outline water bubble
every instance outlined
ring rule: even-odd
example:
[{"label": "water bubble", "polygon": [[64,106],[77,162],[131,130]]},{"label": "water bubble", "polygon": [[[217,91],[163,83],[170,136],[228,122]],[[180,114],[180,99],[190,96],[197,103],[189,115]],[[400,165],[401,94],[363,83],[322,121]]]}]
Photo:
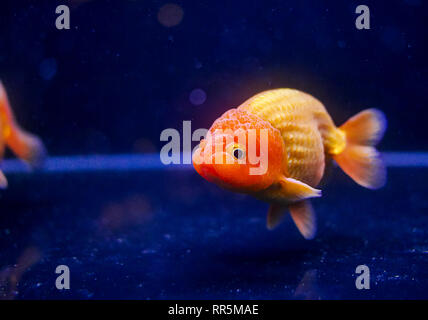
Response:
[{"label": "water bubble", "polygon": [[381,36],[381,40],[386,47],[392,51],[396,53],[400,53],[404,51],[406,47],[406,38],[405,34],[401,32],[398,28],[391,26],[389,26],[382,29],[380,36]]},{"label": "water bubble", "polygon": [[190,102],[194,105],[199,105],[203,104],[206,100],[207,97],[205,91],[201,89],[198,88],[191,91],[189,98]]},{"label": "water bubble", "polygon": [[194,60],[194,65],[196,69],[198,69],[202,68],[202,63],[197,59]]},{"label": "water bubble", "polygon": [[406,0],[404,1],[407,5],[414,6],[418,6],[422,4],[422,1],[420,0]]},{"label": "water bubble", "polygon": [[47,58],[42,61],[39,67],[39,73],[41,77],[45,80],[50,80],[56,75],[57,71],[57,63],[55,59],[53,58]]},{"label": "water bubble", "polygon": [[346,46],[346,42],[341,40],[340,39],[337,43],[338,47],[341,48],[345,48]]},{"label": "water bubble", "polygon": [[183,10],[179,5],[171,3],[168,3],[163,6],[159,9],[157,17],[160,24],[161,24],[166,27],[171,27],[176,26],[181,23],[183,16]]}]

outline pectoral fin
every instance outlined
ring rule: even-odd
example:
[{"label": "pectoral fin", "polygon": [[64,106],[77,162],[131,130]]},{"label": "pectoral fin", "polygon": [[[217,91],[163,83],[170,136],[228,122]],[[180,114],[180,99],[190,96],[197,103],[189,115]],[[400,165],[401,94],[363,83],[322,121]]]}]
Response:
[{"label": "pectoral fin", "polygon": [[313,239],[315,235],[316,231],[316,218],[312,207],[309,201],[300,201],[289,206],[290,213],[298,229],[305,239]]},{"label": "pectoral fin", "polygon": [[281,192],[282,196],[288,200],[293,201],[297,201],[315,197],[321,197],[321,190],[312,187],[298,180],[291,178],[282,177],[279,181],[281,185]]}]

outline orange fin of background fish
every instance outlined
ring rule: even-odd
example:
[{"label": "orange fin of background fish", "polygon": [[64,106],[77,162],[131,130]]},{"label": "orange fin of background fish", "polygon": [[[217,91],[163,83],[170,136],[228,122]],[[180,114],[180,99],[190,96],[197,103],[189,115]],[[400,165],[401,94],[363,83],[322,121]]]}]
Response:
[{"label": "orange fin of background fish", "polygon": [[23,130],[16,124],[6,91],[1,81],[0,82],[0,109],[1,117],[4,121],[3,126],[8,133],[4,137],[6,145],[20,158],[27,162],[33,167],[40,167],[45,159],[46,155],[46,150],[42,142],[38,137]]},{"label": "orange fin of background fish", "polygon": [[7,179],[2,171],[0,169],[0,189],[6,189],[8,185],[8,183]]},{"label": "orange fin of background fish", "polygon": [[289,208],[291,216],[298,229],[305,239],[313,239],[316,233],[316,220],[315,215],[310,202],[306,200],[307,201],[301,201],[290,205]]},{"label": "orange fin of background fish", "polygon": [[29,164],[32,168],[38,168],[42,166],[46,158],[47,154],[46,150],[42,141],[36,136],[20,129],[17,129],[6,141],[9,148],[20,158]]},{"label": "orange fin of background fish", "polygon": [[374,109],[370,109],[361,112],[350,119],[339,128],[346,133],[346,147],[341,153],[334,156],[334,158],[343,171],[359,184],[370,189],[377,189],[383,186],[386,182],[386,169],[379,153],[374,146],[382,137],[385,131],[386,125],[386,121],[385,117],[381,111]]},{"label": "orange fin of background fish", "polygon": [[281,185],[281,192],[286,199],[293,201],[303,200],[305,199],[317,197],[321,197],[321,190],[316,189],[302,182],[292,178],[281,177],[279,181]]},{"label": "orange fin of background fish", "polygon": [[282,206],[277,204],[271,204],[268,211],[267,218],[267,227],[270,231],[276,227],[280,224],[283,219],[288,208],[286,206]]}]

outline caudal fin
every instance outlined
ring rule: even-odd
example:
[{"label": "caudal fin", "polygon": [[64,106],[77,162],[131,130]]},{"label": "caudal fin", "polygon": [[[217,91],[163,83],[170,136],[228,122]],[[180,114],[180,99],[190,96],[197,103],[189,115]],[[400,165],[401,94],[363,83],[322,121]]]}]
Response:
[{"label": "caudal fin", "polygon": [[367,109],[352,117],[339,128],[346,135],[346,145],[344,150],[340,153],[334,156],[334,158],[343,171],[359,184],[370,189],[377,189],[383,186],[386,182],[386,169],[379,152],[376,150],[375,146],[382,138],[386,128],[386,119],[383,113],[376,109]]}]

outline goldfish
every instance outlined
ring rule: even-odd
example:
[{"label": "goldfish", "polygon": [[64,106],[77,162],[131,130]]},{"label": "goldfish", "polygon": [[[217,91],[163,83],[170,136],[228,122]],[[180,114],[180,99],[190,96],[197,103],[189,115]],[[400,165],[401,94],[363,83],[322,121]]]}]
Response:
[{"label": "goldfish", "polygon": [[[371,189],[378,189],[386,183],[386,168],[379,153],[375,147],[382,138],[386,128],[386,118],[379,109],[366,109],[353,116],[342,125],[337,127],[321,102],[310,94],[294,89],[282,88],[262,92],[248,99],[238,107],[227,111],[215,121],[192,155],[193,165],[198,174],[207,180],[231,191],[248,194],[270,204],[267,216],[267,229],[273,229],[280,223],[288,211],[298,229],[305,239],[314,239],[316,232],[316,216],[310,199],[322,197],[319,186],[327,168],[335,161],[342,170],[359,185]],[[252,143],[257,147],[259,157],[264,156],[267,160],[267,169],[257,174],[250,173],[256,165],[250,158],[250,151]],[[256,138],[250,143],[250,131],[256,132]],[[261,136],[262,131],[266,132],[264,142]]]},{"label": "goldfish", "polygon": [[[12,111],[6,91],[1,81],[0,82],[0,159],[3,157],[6,146],[10,148],[13,152],[17,156],[34,168],[41,166],[46,156],[46,150],[43,143],[40,138],[26,131],[19,126]],[[6,188],[8,184],[7,180],[3,172],[0,169],[0,188]]]}]

